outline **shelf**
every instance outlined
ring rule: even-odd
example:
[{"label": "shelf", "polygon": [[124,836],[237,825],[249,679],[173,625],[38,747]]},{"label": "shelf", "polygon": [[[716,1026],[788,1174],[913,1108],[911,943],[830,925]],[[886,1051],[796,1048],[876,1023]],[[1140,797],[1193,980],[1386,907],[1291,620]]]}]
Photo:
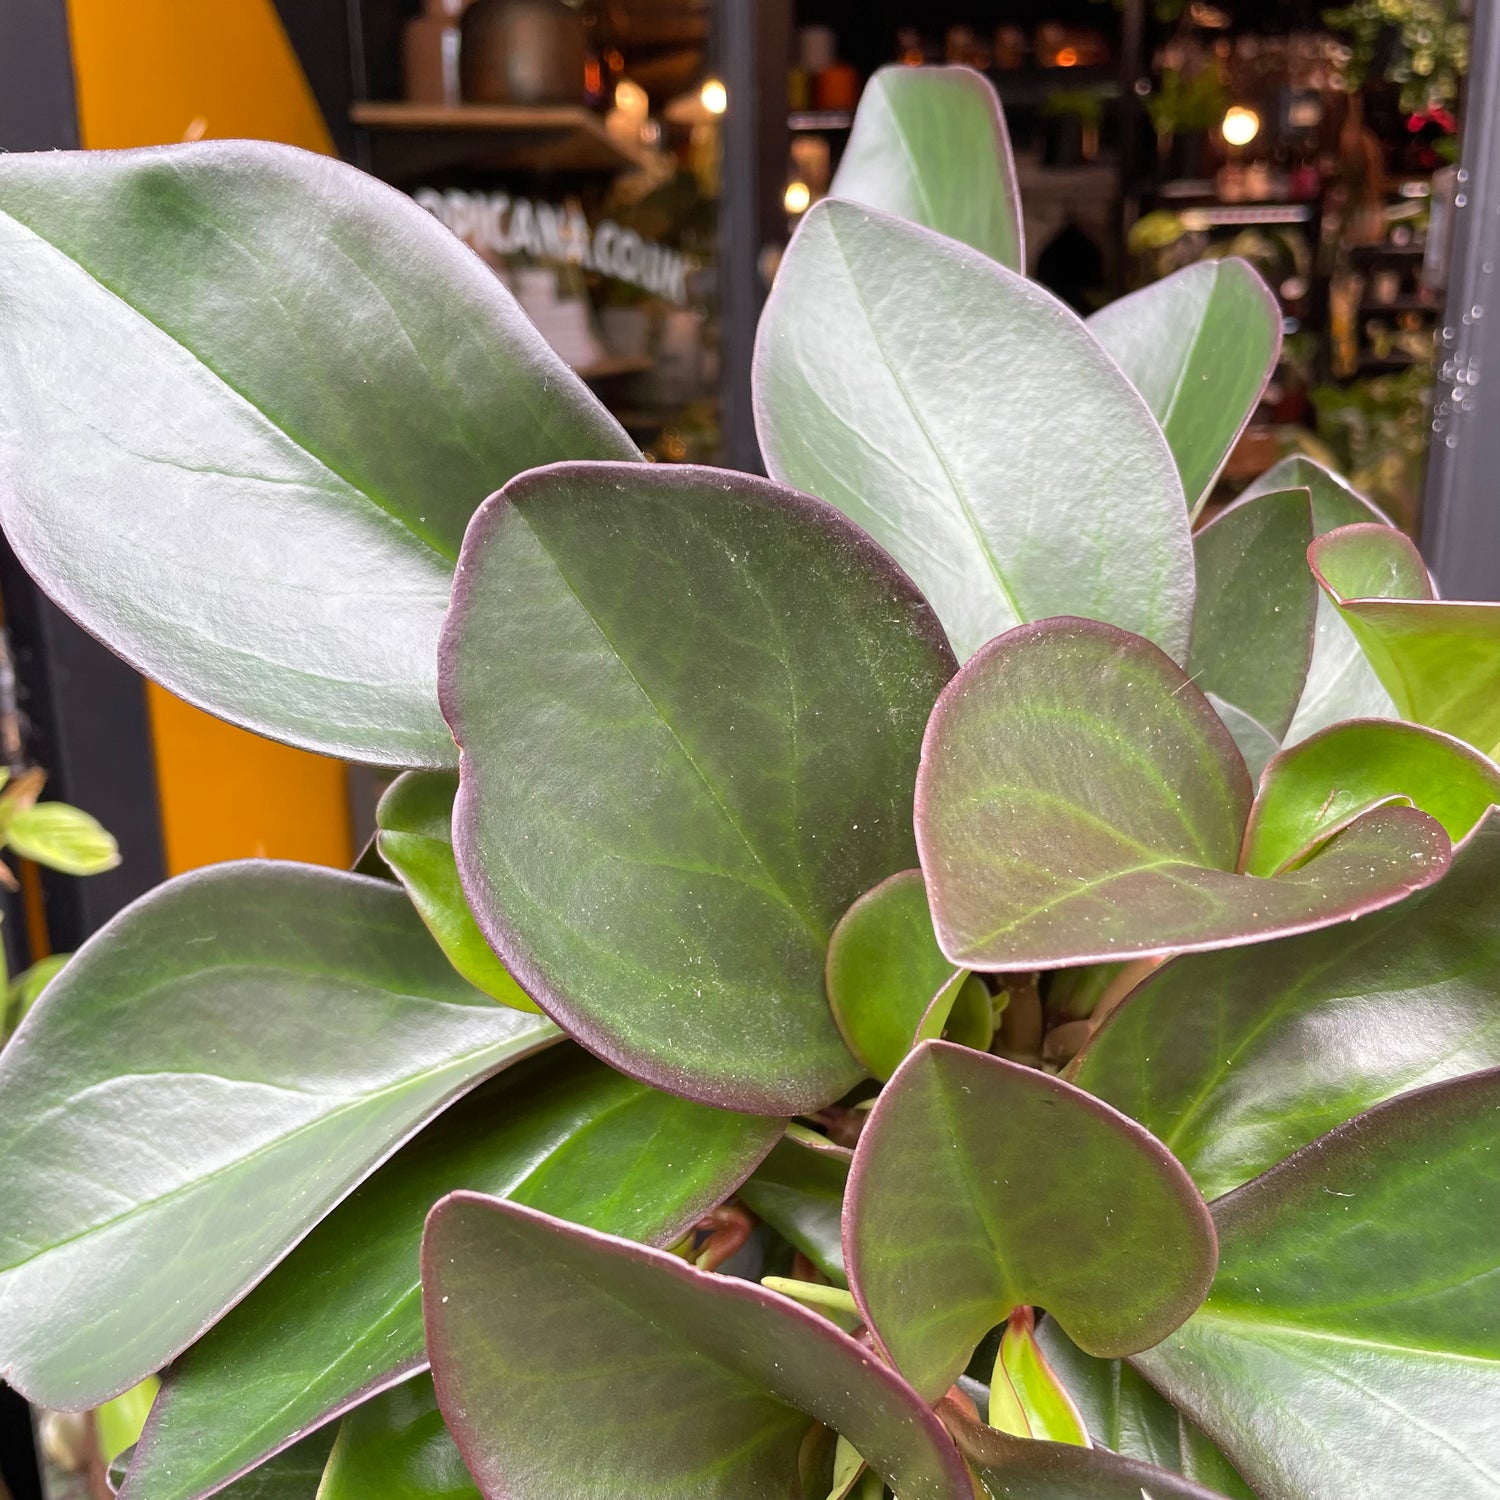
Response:
[{"label": "shelf", "polygon": [[846,131],[852,127],[853,112],[845,110],[828,111],[794,111],[788,117],[788,128],[793,133]]},{"label": "shelf", "polygon": [[457,139],[477,144],[484,155],[514,159],[515,164],[537,171],[615,171],[652,168],[658,158],[644,147],[627,144],[610,135],[599,116],[583,106],[430,105],[401,102],[362,102],[351,106],[351,120],[372,131],[442,141],[450,147]]},{"label": "shelf", "polygon": [[647,356],[632,357],[608,357],[589,366],[575,369],[575,373],[584,381],[593,381],[631,374],[642,373],[653,369],[653,361]]},{"label": "shelf", "polygon": [[1355,263],[1388,260],[1406,260],[1421,259],[1425,257],[1425,245],[1405,245],[1375,244],[1350,246],[1349,252],[1350,260]]},{"label": "shelf", "polygon": [[1361,301],[1359,311],[1362,316],[1369,316],[1384,313],[1422,312],[1437,314],[1443,309],[1438,301],[1414,296],[1401,296],[1390,301],[1382,302],[1373,300]]}]

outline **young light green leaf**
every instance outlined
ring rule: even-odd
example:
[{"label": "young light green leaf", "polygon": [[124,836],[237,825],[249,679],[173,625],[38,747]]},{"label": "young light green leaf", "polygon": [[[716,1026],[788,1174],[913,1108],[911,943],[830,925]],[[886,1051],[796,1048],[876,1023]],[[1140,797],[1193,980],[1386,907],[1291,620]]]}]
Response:
[{"label": "young light green leaf", "polygon": [[760,479],[692,466],[557,465],[516,480],[484,507],[469,530],[444,642],[442,698],[464,756],[453,833],[464,889],[482,932],[521,986],[591,1051],[649,1083],[720,1106],[781,1115],[825,1107],[862,1076],[830,1017],[823,978],[828,936],[858,894],[915,861],[909,814],[923,724],[954,664],[939,624],[908,579],[836,510]]},{"label": "young light green leaf", "polygon": [[1355,524],[1315,540],[1308,554],[1316,578],[1353,632],[1402,716],[1468,741],[1488,755],[1500,747],[1500,605],[1493,603],[1456,603],[1436,600],[1422,560],[1409,538],[1390,527]]},{"label": "young light green leaf", "polygon": [[477,1081],[558,1037],[550,1022],[497,1007],[454,974],[397,888],[334,871],[282,863],[246,862],[213,867],[171,881],[132,905],[86,944],[48,987],[0,1058],[0,1323],[5,1378],[35,1402],[63,1409],[97,1405],[164,1366],[262,1278],[317,1221],[427,1120]]},{"label": "young light green leaf", "polygon": [[848,1285],[843,1264],[841,1218],[852,1152],[828,1142],[814,1144],[789,1134],[775,1145],[767,1157],[739,1189],[738,1198],[805,1256],[836,1286]]},{"label": "young light green leaf", "polygon": [[458,972],[475,987],[511,1008],[535,1012],[537,1007],[504,968],[483,937],[465,899],[453,851],[452,808],[459,787],[456,774],[413,771],[398,778],[382,796],[376,810],[378,853],[400,880],[425,924]]},{"label": "young light green leaf", "polygon": [[[757,1500],[763,1496],[801,1495],[797,1458],[812,1419],[843,1435],[904,1500],[972,1500],[968,1474],[939,1421],[916,1394],[866,1349],[819,1316],[751,1283],[703,1273],[672,1257],[495,1200],[455,1193],[432,1210],[423,1244],[424,1303],[438,1404],[482,1491],[514,1500],[704,1500]],[[580,1363],[579,1350],[598,1351]]]},{"label": "young light green leaf", "polygon": [[991,1381],[988,1425],[1016,1436],[1088,1447],[1093,1445],[1079,1410],[1049,1364],[1036,1338],[1034,1309],[1028,1307],[1015,1308],[1006,1323]]},{"label": "young light green leaf", "polygon": [[910,1056],[878,1099],[855,1152],[844,1221],[845,1260],[852,1288],[869,1324],[901,1372],[930,1401],[943,1394],[962,1371],[980,1340],[1019,1306],[1041,1305],[1093,1353],[1117,1355],[1149,1346],[1179,1324],[1201,1300],[1213,1275],[1215,1248],[1208,1212],[1189,1178],[1166,1150],[1140,1127],[1084,1093],[1037,1071],[947,1043],[925,1042]]},{"label": "young light green leaf", "polygon": [[1437,823],[1412,808],[1381,808],[1363,816],[1307,866],[1270,881],[1235,874],[1250,799],[1249,775],[1224,725],[1181,669],[1148,642],[1095,621],[1059,619],[1018,628],[985,647],[947,687],[930,719],[917,786],[916,835],[939,945],[954,964],[999,971],[1047,968],[1241,944],[1335,923],[1393,903],[1443,875],[1449,859],[1449,841]]},{"label": "young light green leaf", "polygon": [[1188,506],[1197,515],[1239,436],[1254,413],[1278,361],[1282,342],[1282,315],[1276,297],[1246,260],[1231,257],[1193,264],[1112,303],[1090,316],[1088,327],[1145,398],[1163,428],[1179,468]]},{"label": "young light green leaf", "polygon": [[1267,493],[1231,507],[1194,535],[1198,587],[1188,671],[1197,688],[1234,706],[1279,739],[1288,729],[1304,689],[1313,646],[1318,590],[1305,561],[1313,535],[1310,502],[1305,489]]},{"label": "young light green leaf", "polygon": [[779,1135],[782,1122],[709,1109],[630,1081],[567,1044],[502,1075],[449,1109],[322,1222],[277,1269],[174,1365],[123,1490],[123,1500],[185,1500],[207,1493],[305,1432],[425,1365],[418,1255],[423,1220],[434,1200],[461,1187],[540,1207],[567,1219],[651,1243],[671,1243],[729,1194]]},{"label": "young light green leaf", "polygon": [[430,1377],[421,1376],[378,1395],[351,1411],[343,1420],[316,1493],[316,1500],[450,1500],[482,1500],[441,1417]]},{"label": "young light green leaf", "polygon": [[1253,1178],[1319,1135],[1393,1095],[1476,1070],[1500,1066],[1500,909],[1500,820],[1491,814],[1456,852],[1447,877],[1398,907],[1329,929],[1244,950],[1176,958],[1139,985],[1075,1060],[1069,1076],[1158,1135],[1212,1198]]},{"label": "young light green leaf", "polygon": [[1500,1069],[1402,1095],[1349,1122],[1213,1205],[1223,1249],[1219,1272],[1205,1306],[1171,1337],[1133,1362],[1217,1442],[1261,1500],[1347,1500],[1350,1495],[1400,1495],[1405,1500],[1473,1500],[1500,1495],[1500,1429],[1492,1418],[1500,1397],[1500,1324],[1494,1314],[1494,1289],[1500,1276],[1500,1145]]},{"label": "young light green leaf", "polygon": [[1015,271],[1025,273],[1023,224],[1012,153],[1001,104],[992,85],[979,72],[958,67],[916,69],[893,65],[876,71],[864,89],[846,147],[829,191],[833,197],[873,207],[959,240]]},{"label": "young light green leaf", "polygon": [[871,209],[830,200],[811,209],[785,255],[759,328],[754,369],[757,431],[772,477],[835,504],[892,554],[933,603],[961,660],[1017,623],[1068,613],[1102,619],[1149,637],[1179,660],[1186,656],[1193,603],[1193,564],[1188,522],[1173,458],[1146,405],[1071,312],[1048,292],[965,246]]},{"label": "young light green leaf", "polygon": [[1396,721],[1364,720],[1332,726],[1285,750],[1269,764],[1247,826],[1243,866],[1247,874],[1267,877],[1315,852],[1318,846],[1371,808],[1404,799],[1436,819],[1455,843],[1468,835],[1492,805],[1500,802],[1500,768],[1465,742],[1416,725]]},{"label": "young light green leaf", "polygon": [[260,732],[319,751],[380,764],[452,765],[455,753],[436,705],[436,644],[461,538],[477,503],[516,473],[562,458],[637,458],[620,427],[552,351],[488,267],[409,198],[336,161],[264,142],[218,141],[140,151],[19,154],[0,158],[0,444],[5,459],[0,518],[16,554],[62,607],[132,663],[196,705]]},{"label": "young light green leaf", "polygon": [[116,840],[96,819],[82,810],[62,802],[41,802],[18,810],[6,828],[5,841],[19,856],[66,874],[87,877],[119,866],[120,856]]}]

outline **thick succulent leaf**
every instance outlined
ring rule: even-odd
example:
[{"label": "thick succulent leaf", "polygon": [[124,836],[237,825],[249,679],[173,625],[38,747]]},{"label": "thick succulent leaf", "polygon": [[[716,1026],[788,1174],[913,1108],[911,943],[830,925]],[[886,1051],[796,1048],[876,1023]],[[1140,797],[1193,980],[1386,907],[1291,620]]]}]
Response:
[{"label": "thick succulent leaf", "polygon": [[441,1417],[430,1377],[422,1376],[382,1393],[349,1413],[342,1421],[317,1494],[317,1500],[446,1500],[480,1500],[479,1494]]},{"label": "thick succulent leaf", "polygon": [[485,936],[523,988],[572,1035],[616,1066],[661,1087],[725,1107],[786,1114],[827,1106],[862,1076],[828,1012],[823,969],[832,927],[859,893],[915,861],[909,813],[923,724],[954,663],[937,621],[906,577],[837,511],[760,479],[696,467],[559,465],[518,479],[483,507],[467,536],[443,646],[443,704],[464,755],[453,833],[464,889]]},{"label": "thick succulent leaf", "polygon": [[60,605],[134,665],[198,706],[273,737],[351,759],[406,765],[450,765],[456,756],[436,705],[436,646],[460,542],[473,508],[514,474],[563,457],[629,459],[636,453],[617,424],[552,352],[490,270],[410,199],[335,161],[269,143],[217,142],[144,151],[14,155],[0,162],[0,522],[19,557]]},{"label": "thick succulent leaf", "polygon": [[153,1412],[125,1490],[126,1500],[185,1500],[208,1492],[306,1431],[425,1365],[420,1298],[419,1247],[424,1216],[439,1197],[459,1187],[510,1198],[590,1226],[652,1243],[669,1243],[728,1195],[777,1138],[781,1122],[709,1109],[628,1080],[569,1045],[490,1082],[445,1113],[319,1225],[275,1271],[177,1363]]},{"label": "thick succulent leaf", "polygon": [[1313,645],[1318,589],[1306,564],[1306,551],[1313,537],[1310,503],[1305,489],[1267,493],[1233,506],[1193,536],[1198,584],[1192,643],[1186,669],[1200,690],[1235,706],[1279,738],[1289,727],[1304,688]]},{"label": "thick succulent leaf", "polygon": [[1500,768],[1465,742],[1419,726],[1396,721],[1364,720],[1335,725],[1287,749],[1269,764],[1247,827],[1243,867],[1251,875],[1268,876],[1305,855],[1367,810],[1403,797],[1437,820],[1455,843],[1468,835],[1492,805],[1500,801]]},{"label": "thick succulent leaf", "polygon": [[1049,1364],[1036,1337],[1034,1310],[1028,1306],[1013,1311],[1004,1329],[989,1388],[988,1425],[1013,1435],[1089,1447],[1092,1443],[1078,1406]]},{"label": "thick succulent leaf", "polygon": [[1025,272],[1022,213],[1009,138],[1000,101],[991,83],[970,68],[889,66],[876,71],[863,92],[848,141],[830,190],[831,196],[878,209],[959,240],[1015,271]]},{"label": "thick succulent leaf", "polygon": [[1226,1500],[1220,1495],[1174,1473],[1098,1448],[1088,1449],[1068,1444],[1014,1437],[949,1412],[945,1417],[961,1449],[978,1476],[980,1495],[995,1500],[1143,1500]]},{"label": "thick succulent leaf", "polygon": [[936,1418],[919,1397],[872,1354],[820,1316],[751,1283],[699,1272],[672,1256],[560,1222],[526,1207],[455,1193],[433,1209],[423,1245],[424,1302],[435,1383],[443,1414],[482,1492],[492,1500],[619,1500],[742,1500],[799,1495],[798,1454],[812,1418],[841,1433],[904,1500],[970,1500],[966,1468]]},{"label": "thick succulent leaf", "polygon": [[879,1079],[889,1078],[909,1051],[935,995],[955,977],[954,968],[937,947],[921,871],[913,869],[895,874],[856,901],[835,926],[828,950],[826,978],[829,1001],[838,1027],[852,1053]]},{"label": "thick succulent leaf", "polygon": [[1402,1496],[1404,1500],[1475,1500],[1500,1494],[1500,1324],[1495,1315],[1495,1289],[1500,1280],[1500,1145],[1500,1069],[1441,1083],[1387,1102],[1315,1142],[1213,1206],[1223,1248],[1219,1273],[1206,1305],[1168,1340],[1135,1361],[1149,1379],[1217,1441],[1261,1500],[1345,1500],[1352,1495]]},{"label": "thick succulent leaf", "polygon": [[1226,1193],[1360,1112],[1398,1093],[1500,1063],[1500,819],[1491,816],[1456,851],[1448,876],[1396,908],[1327,930],[1240,951],[1182,957],[1164,966],[1133,991],[1077,1058],[1068,1076],[1159,1135],[1210,1198]]},{"label": "thick succulent leaf", "polygon": [[[336,1428],[330,1426],[318,1430],[217,1493],[219,1500],[317,1500],[318,1490],[336,1436]],[[127,1464],[134,1457],[131,1449],[109,1466],[109,1482],[117,1488],[123,1481]]]},{"label": "thick succulent leaf", "polygon": [[891,552],[933,602],[961,659],[1015,624],[1065,613],[1103,619],[1151,638],[1179,660],[1186,656],[1193,601],[1193,559],[1180,482],[1165,440],[1145,404],[1068,308],[1042,288],[969,248],[873,210],[829,199],[811,209],[786,252],[758,331],[754,376],[759,440],[772,477],[833,503]]},{"label": "thick succulent leaf", "polygon": [[842,1211],[852,1153],[829,1142],[818,1143],[790,1134],[776,1144],[768,1156],[740,1188],[738,1198],[806,1256],[834,1285],[847,1286],[842,1249]]},{"label": "thick succulent leaf", "polygon": [[388,787],[376,809],[378,854],[397,875],[422,918],[452,964],[466,980],[500,1002],[520,1010],[536,1011],[536,1006],[504,968],[483,937],[465,900],[453,850],[452,810],[459,783],[453,773],[411,771]]},{"label": "thick succulent leaf", "polygon": [[1185,1418],[1126,1362],[1097,1359],[1084,1353],[1064,1334],[1054,1320],[1047,1319],[1038,1328],[1037,1339],[1051,1367],[1071,1395],[1095,1444],[1127,1457],[1169,1470],[1234,1500],[1256,1500],[1232,1466],[1201,1430]]},{"label": "thick succulent leaf", "polygon": [[[1330,724],[1353,718],[1396,718],[1396,708],[1333,602],[1319,591],[1314,646],[1306,683],[1294,718],[1283,738],[1292,744]],[[1278,463],[1244,492],[1243,500],[1295,487],[1309,490],[1315,537],[1351,523],[1389,523],[1383,514],[1339,478],[1312,460],[1298,455]]]},{"label": "thick succulent leaf", "polygon": [[1308,551],[1315,575],[1353,632],[1402,716],[1464,739],[1489,754],[1500,745],[1500,604],[1436,601],[1420,555],[1409,538],[1389,527],[1355,524],[1318,539]]},{"label": "thick succulent leaf", "polygon": [[1448,865],[1449,841],[1438,824],[1413,808],[1381,808],[1367,814],[1305,866],[1269,882],[1235,873],[1250,799],[1250,777],[1226,729],[1186,674],[1149,642],[1093,620],[1058,619],[1018,628],[985,647],[946,688],[929,723],[917,786],[916,833],[938,942],[950,961],[978,969],[1025,970],[1235,945],[1329,925],[1390,904],[1440,877]]},{"label": "thick succulent leaf", "polygon": [[85,944],[47,990],[0,1057],[0,1341],[8,1381],[37,1403],[66,1408],[96,1405],[166,1364],[262,1277],[318,1220],[424,1122],[476,1081],[558,1036],[546,1019],[501,1009],[462,981],[445,961],[400,891],[384,883],[306,866],[254,861],[214,867],[170,881],[133,905]]},{"label": "thick succulent leaf", "polygon": [[844,1218],[845,1263],[858,1304],[899,1370],[930,1400],[941,1396],[963,1370],[979,1341],[1019,1306],[1042,1305],[1091,1353],[1119,1356],[1154,1344],[1199,1305],[1213,1275],[1216,1248],[1207,1209],[1185,1172],[1146,1131],[1097,1100],[1041,1072],[947,1043],[927,1042],[908,1058],[876,1103],[856,1148]]},{"label": "thick succulent leaf", "polygon": [[1104,307],[1089,318],[1088,327],[1145,398],[1163,429],[1180,470],[1188,506],[1197,514],[1236,442],[1254,412],[1280,356],[1283,318],[1275,296],[1248,262],[1235,257],[1196,263]]}]

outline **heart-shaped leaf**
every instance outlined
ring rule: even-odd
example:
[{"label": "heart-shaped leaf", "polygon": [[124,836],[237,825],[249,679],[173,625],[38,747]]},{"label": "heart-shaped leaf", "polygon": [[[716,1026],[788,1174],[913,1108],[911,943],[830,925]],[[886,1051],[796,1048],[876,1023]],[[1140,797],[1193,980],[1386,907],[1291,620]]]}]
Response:
[{"label": "heart-shaped leaf", "polygon": [[970,68],[889,66],[876,71],[863,91],[850,135],[830,190],[832,196],[879,209],[959,240],[1019,273],[1025,270],[1022,214],[1011,147],[1000,102],[991,83]]},{"label": "heart-shaped leaf", "polygon": [[1038,1328],[1037,1339],[1053,1371],[1060,1378],[1075,1403],[1094,1442],[1118,1454],[1163,1468],[1234,1500],[1256,1500],[1230,1463],[1203,1433],[1177,1411],[1127,1363],[1097,1359],[1084,1353],[1064,1334],[1054,1320],[1047,1319]]},{"label": "heart-shaped leaf", "polygon": [[788,1134],[773,1147],[769,1155],[739,1189],[739,1199],[800,1251],[836,1286],[847,1286],[842,1253],[842,1211],[852,1153],[831,1143]]},{"label": "heart-shaped leaf", "polygon": [[303,1433],[425,1365],[419,1282],[422,1221],[434,1201],[453,1189],[466,1188],[530,1204],[577,1222],[653,1243],[670,1243],[731,1192],[781,1132],[780,1121],[713,1110],[648,1088],[566,1045],[495,1080],[449,1109],[320,1224],[267,1279],[182,1357],[166,1380],[123,1491],[124,1500],[189,1500],[213,1489]]},{"label": "heart-shaped leaf", "polygon": [[1154,1344],[1199,1305],[1213,1275],[1216,1247],[1208,1212],[1186,1173],[1145,1130],[1095,1099],[1041,1072],[947,1043],[926,1042],[910,1056],[878,1099],[856,1149],[844,1218],[845,1263],[858,1304],[899,1370],[930,1400],[943,1394],[963,1370],[979,1341],[1019,1306],[1042,1305],[1091,1353],[1119,1356]]},{"label": "heart-shaped leaf", "polygon": [[[1330,724],[1353,718],[1395,718],[1397,710],[1332,601],[1319,591],[1314,647],[1303,693],[1284,740],[1291,744]],[[1384,515],[1343,481],[1311,459],[1295,455],[1277,464],[1244,492],[1244,500],[1296,487],[1309,490],[1315,537],[1351,523],[1389,523]]]},{"label": "heart-shaped leaf", "polygon": [[1280,356],[1283,319],[1277,298],[1247,261],[1231,257],[1194,264],[1113,302],[1091,316],[1087,325],[1145,398],[1164,431],[1178,465],[1188,504],[1194,514],[1201,508],[1238,437],[1254,413]]},{"label": "heart-shaped leaf", "polygon": [[553,353],[489,268],[410,199],[335,161],[276,145],[238,141],[128,152],[9,155],[0,160],[0,522],[19,557],[61,606],[138,668],[209,712],[291,743],[377,764],[448,765],[456,757],[436,704],[436,644],[462,534],[478,502],[518,472],[565,457],[628,459],[637,454],[616,423]]},{"label": "heart-shaped leaf", "polygon": [[1492,805],[1500,802],[1500,768],[1460,739],[1400,721],[1362,720],[1333,726],[1285,750],[1269,764],[1247,826],[1243,867],[1251,875],[1269,876],[1314,851],[1316,847],[1369,809],[1404,798],[1437,820],[1455,843],[1468,835]]},{"label": "heart-shaped leaf", "polygon": [[1250,803],[1250,778],[1227,730],[1185,673],[1151,643],[1095,621],[1060,619],[1018,628],[985,647],[946,688],[930,720],[917,787],[916,832],[939,945],[952,962],[980,969],[1025,970],[1235,945],[1324,926],[1391,904],[1441,876],[1448,864],[1448,841],[1438,824],[1412,808],[1382,808],[1365,815],[1308,865],[1270,882],[1234,873]]},{"label": "heart-shaped leaf", "polygon": [[464,755],[453,833],[465,891],[484,935],[523,988],[588,1048],[649,1083],[724,1107],[783,1114],[821,1108],[861,1077],[828,1012],[823,970],[832,927],[861,891],[914,862],[909,810],[923,724],[954,664],[938,623],[906,577],[837,511],[762,480],[689,466],[559,465],[518,479],[482,508],[467,536],[443,647],[443,703]]},{"label": "heart-shaped leaf", "polygon": [[1244,950],[1175,958],[1140,985],[1102,1027],[1069,1071],[1075,1082],[1140,1122],[1163,1140],[1211,1198],[1245,1183],[1319,1135],[1389,1097],[1436,1081],[1500,1064],[1500,907],[1500,819],[1491,816],[1456,851],[1447,877],[1396,908],[1318,932]]},{"label": "heart-shaped leaf", "polygon": [[47,990],[0,1057],[0,1341],[7,1379],[35,1402],[65,1409],[96,1405],[166,1364],[259,1281],[316,1222],[425,1121],[476,1081],[558,1036],[546,1019],[499,1008],[460,979],[439,952],[401,892],[388,884],[307,866],[248,862],[214,867],[169,881],[126,910],[84,946]]},{"label": "heart-shaped leaf", "polygon": [[754,374],[759,440],[772,477],[833,503],[891,552],[932,601],[961,659],[1015,624],[1065,613],[1102,619],[1147,636],[1180,660],[1186,655],[1193,602],[1193,564],[1187,518],[1172,454],[1145,404],[1072,313],[1047,291],[966,246],[861,206],[828,200],[811,209],[785,255],[760,324]]},{"label": "heart-shaped leaf", "polygon": [[423,1246],[424,1302],[435,1383],[442,1412],[482,1492],[492,1500],[619,1500],[745,1500],[802,1494],[797,1460],[812,1419],[842,1434],[904,1500],[972,1500],[967,1471],[937,1419],[918,1396],[872,1354],[820,1316],[753,1284],[697,1271],[676,1258],[499,1201],[455,1193],[432,1210]]},{"label": "heart-shaped leaf", "polygon": [[317,1500],[465,1500],[480,1500],[480,1496],[443,1421],[430,1378],[422,1376],[382,1393],[352,1411],[343,1419],[317,1493]]},{"label": "heart-shaped leaf", "polygon": [[1405,1500],[1475,1500],[1500,1494],[1500,1328],[1493,1293],[1500,1276],[1500,1135],[1500,1069],[1403,1095],[1349,1122],[1213,1205],[1223,1251],[1219,1272],[1205,1306],[1170,1338],[1135,1361],[1155,1385],[1214,1438],[1262,1500],[1346,1500],[1350,1495],[1400,1495]]},{"label": "heart-shaped leaf", "polygon": [[1390,527],[1354,524],[1315,540],[1308,555],[1316,577],[1347,623],[1403,716],[1464,739],[1489,754],[1500,745],[1500,605],[1493,603],[1456,603],[1436,600],[1421,557],[1408,537]]},{"label": "heart-shaped leaf", "polygon": [[456,774],[434,772],[410,772],[395,780],[377,805],[377,846],[380,857],[394,870],[431,933],[461,976],[493,998],[516,1009],[535,1011],[536,1006],[504,968],[483,937],[465,900],[454,854],[452,838],[452,810],[459,783]]},{"label": "heart-shaped leaf", "polygon": [[1273,491],[1233,506],[1194,535],[1198,587],[1188,671],[1199,690],[1231,704],[1278,738],[1288,729],[1303,692],[1312,652],[1318,589],[1306,565],[1306,552],[1313,536],[1310,503],[1306,490]]}]

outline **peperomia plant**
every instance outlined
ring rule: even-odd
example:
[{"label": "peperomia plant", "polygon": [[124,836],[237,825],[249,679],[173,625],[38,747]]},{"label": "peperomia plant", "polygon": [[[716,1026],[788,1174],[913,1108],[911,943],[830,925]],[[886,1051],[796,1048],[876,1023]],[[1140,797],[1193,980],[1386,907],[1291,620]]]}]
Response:
[{"label": "peperomia plant", "polygon": [[308,748],[404,770],[379,807],[379,877],[252,861],[174,879],[99,932],[33,1008],[0,1063],[0,1363],[22,1393],[51,1407],[91,1407],[164,1370],[163,1387],[120,1483],[125,1500],[453,1500],[879,1500],[1239,1500],[1500,1496],[1500,787],[1500,608],[1440,601],[1414,548],[1334,475],[1296,458],[1196,532],[1193,523],[1278,358],[1277,304],[1243,263],[1193,267],[1082,322],[1025,275],[1012,165],[998,103],[976,74],[942,69],[882,74],[865,98],[833,196],[810,211],[780,265],[755,356],[758,428],[770,477],[647,465],[480,262],[413,203],[343,166],[265,144],[0,159],[0,516],[14,550],[61,604],[147,674],[231,721]]}]

